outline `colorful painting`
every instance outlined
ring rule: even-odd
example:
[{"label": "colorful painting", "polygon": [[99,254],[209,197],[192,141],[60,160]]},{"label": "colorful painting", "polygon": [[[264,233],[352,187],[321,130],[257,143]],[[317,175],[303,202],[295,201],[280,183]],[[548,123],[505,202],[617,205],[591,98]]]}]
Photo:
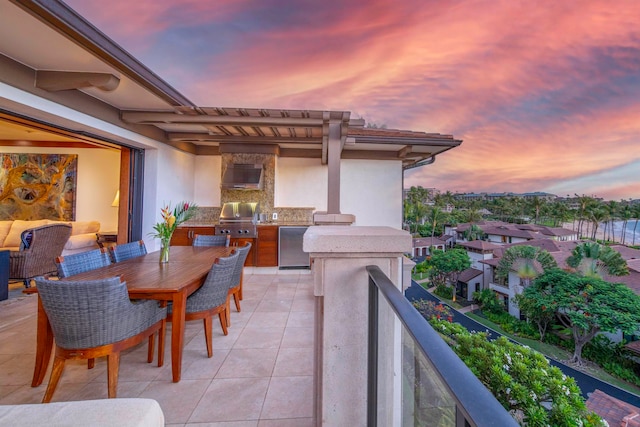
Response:
[{"label": "colorful painting", "polygon": [[0,153],[0,220],[32,220],[45,219],[70,221],[75,220],[75,209],[77,170],[77,154],[36,154]]}]

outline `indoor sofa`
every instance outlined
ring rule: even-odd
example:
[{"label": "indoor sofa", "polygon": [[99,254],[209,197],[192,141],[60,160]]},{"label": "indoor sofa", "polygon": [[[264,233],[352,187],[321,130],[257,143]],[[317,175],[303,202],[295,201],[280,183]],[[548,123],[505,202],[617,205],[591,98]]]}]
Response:
[{"label": "indoor sofa", "polygon": [[72,226],[72,231],[71,236],[65,245],[62,254],[63,256],[98,248],[96,233],[100,231],[100,223],[97,221],[54,221],[53,220],[35,220],[31,221],[15,220],[0,221],[0,250],[19,250],[21,242],[21,235],[24,230],[49,224],[62,223],[68,224]]}]

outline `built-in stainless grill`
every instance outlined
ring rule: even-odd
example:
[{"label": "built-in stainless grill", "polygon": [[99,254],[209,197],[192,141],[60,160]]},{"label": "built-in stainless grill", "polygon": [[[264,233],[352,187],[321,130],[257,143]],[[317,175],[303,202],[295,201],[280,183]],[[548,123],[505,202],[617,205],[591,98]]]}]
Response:
[{"label": "built-in stainless grill", "polygon": [[229,235],[233,238],[256,238],[257,232],[256,225],[258,213],[257,208],[257,203],[237,202],[228,202],[223,204],[219,221],[215,228],[215,234]]}]

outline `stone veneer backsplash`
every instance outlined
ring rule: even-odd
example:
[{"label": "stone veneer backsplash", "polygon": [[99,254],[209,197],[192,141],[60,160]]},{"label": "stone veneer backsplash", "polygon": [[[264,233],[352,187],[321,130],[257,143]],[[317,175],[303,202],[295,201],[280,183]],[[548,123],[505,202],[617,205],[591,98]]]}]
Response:
[{"label": "stone veneer backsplash", "polygon": [[[282,208],[274,207],[275,179],[275,154],[241,153],[223,153],[222,158],[222,165],[237,163],[262,164],[264,169],[263,190],[221,190],[221,203],[228,202],[257,202],[261,213],[267,214],[267,222],[272,222],[272,213],[278,213],[277,224],[298,224],[309,225],[313,224],[313,213],[316,208],[300,207],[290,207]],[[191,220],[184,225],[197,224],[216,224],[219,220],[222,207],[198,207],[196,214]],[[223,166],[222,173],[227,167]]]},{"label": "stone veneer backsplash", "polygon": [[[287,207],[285,208],[275,208],[270,212],[261,212],[267,214],[268,218],[267,222],[271,222],[272,214],[274,212],[278,214],[278,218],[277,223],[287,223],[311,225],[313,222],[313,213],[316,208],[303,208]],[[221,207],[203,207],[199,206],[194,217],[185,223],[185,225],[196,224],[214,224],[218,222],[221,210]]]}]

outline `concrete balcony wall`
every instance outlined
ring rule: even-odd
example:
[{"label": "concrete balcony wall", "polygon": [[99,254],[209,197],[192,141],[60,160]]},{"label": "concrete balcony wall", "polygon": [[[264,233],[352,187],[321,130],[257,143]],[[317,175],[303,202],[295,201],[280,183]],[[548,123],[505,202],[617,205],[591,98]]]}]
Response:
[{"label": "concrete balcony wall", "polygon": [[[404,270],[403,253],[410,251],[412,243],[410,233],[387,227],[332,226],[313,226],[304,234],[303,251],[310,253],[314,278],[315,314],[315,342],[314,385],[315,393],[314,416],[317,426],[366,426],[367,380],[368,304],[368,275],[365,269],[366,265],[377,265],[398,288],[402,289]],[[399,327],[392,316],[388,315],[386,324],[380,325],[380,334],[389,345],[381,346],[383,351],[379,355],[380,363],[386,376],[379,382],[385,385],[383,392],[385,401],[400,401],[394,382],[399,378],[399,351],[395,343],[399,342]],[[393,407],[385,412],[380,419],[392,420],[394,416]]]}]

